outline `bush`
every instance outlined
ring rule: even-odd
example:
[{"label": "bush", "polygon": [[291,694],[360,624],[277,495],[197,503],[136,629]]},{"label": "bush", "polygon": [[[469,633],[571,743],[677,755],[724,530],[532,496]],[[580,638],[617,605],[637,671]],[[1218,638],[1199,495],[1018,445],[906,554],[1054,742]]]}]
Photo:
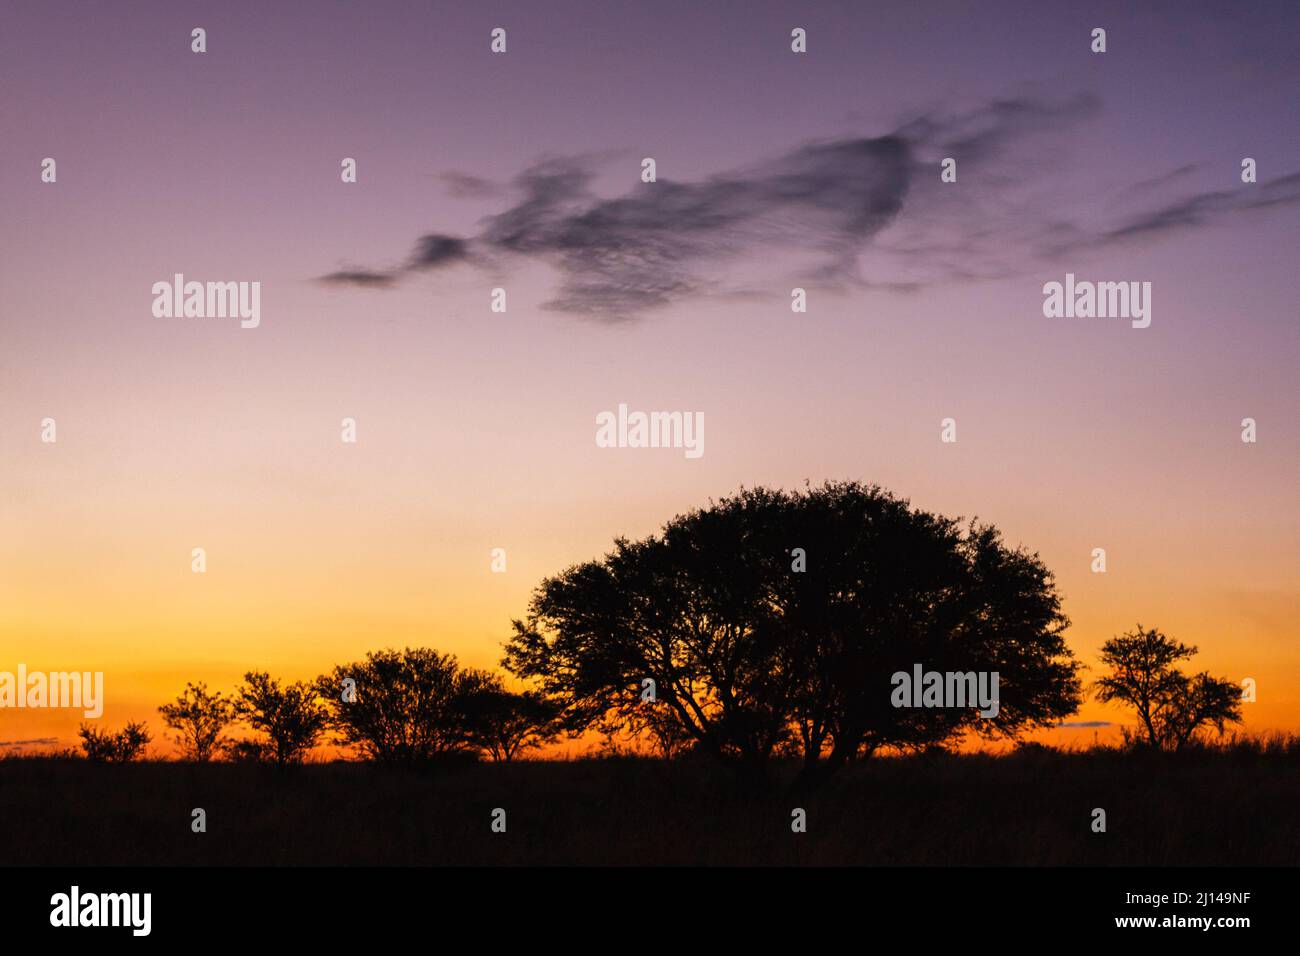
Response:
[{"label": "bush", "polygon": [[81,746],[87,758],[97,762],[127,762],[142,758],[151,739],[145,724],[138,722],[130,722],[122,730],[115,734],[84,723],[79,728],[78,732],[82,741]]}]

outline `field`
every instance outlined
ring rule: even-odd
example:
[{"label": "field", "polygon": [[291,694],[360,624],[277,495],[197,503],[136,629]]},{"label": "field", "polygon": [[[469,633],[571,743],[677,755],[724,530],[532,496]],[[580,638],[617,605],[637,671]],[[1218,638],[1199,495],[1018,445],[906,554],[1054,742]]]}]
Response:
[{"label": "field", "polygon": [[[768,785],[744,784],[726,768],[692,758],[671,762],[629,757],[398,769],[347,762],[316,763],[281,772],[267,766],[227,763],[200,765],[159,761],[109,765],[68,758],[0,759],[0,864],[15,865],[632,864],[783,865],[1297,865],[1300,860],[1300,754],[1294,744],[1269,747],[1256,743],[1171,755],[1105,749],[1064,753],[1035,747],[1004,756],[940,754],[876,759],[851,766],[813,794],[796,795],[787,785],[796,768],[780,765]],[[807,832],[791,832],[792,809],[806,809]],[[206,810],[206,833],[190,830],[194,808]],[[506,833],[492,832],[493,809],[506,810]],[[1106,811],[1106,833],[1092,831],[1093,808]]]}]

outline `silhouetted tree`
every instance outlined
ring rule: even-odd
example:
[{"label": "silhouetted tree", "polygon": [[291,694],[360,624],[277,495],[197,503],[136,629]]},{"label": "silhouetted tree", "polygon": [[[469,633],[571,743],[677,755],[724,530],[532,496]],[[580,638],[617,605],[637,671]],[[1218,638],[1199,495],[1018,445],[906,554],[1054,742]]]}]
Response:
[{"label": "silhouetted tree", "polygon": [[[581,564],[541,583],[507,647],[504,665],[519,677],[537,679],[545,692],[564,705],[565,728],[575,731],[608,722],[645,727],[641,683],[647,676],[657,683],[657,703],[699,747],[720,757],[759,767],[774,753],[794,746],[803,756],[808,778],[883,746],[924,746],[965,732],[1014,735],[1026,728],[1047,725],[1076,710],[1080,695],[1077,666],[1061,635],[1067,626],[1051,576],[1036,556],[1004,547],[996,530],[918,511],[879,488],[846,481],[796,493],[751,489],[670,521],[660,534],[635,543],[620,538],[605,559]],[[998,671],[1001,680],[998,717],[982,720],[973,708],[894,708],[891,676],[916,664],[942,671]],[[795,569],[795,548],[802,549],[801,570]]]},{"label": "silhouetted tree", "polygon": [[[792,711],[808,778],[829,771],[861,755],[886,747],[924,751],[951,742],[961,733],[1016,738],[1025,730],[1050,725],[1078,709],[1082,693],[1078,665],[1063,639],[1067,624],[1052,576],[1035,554],[1005,546],[996,528],[921,511],[876,487],[850,483],[830,483],[793,498],[785,513],[785,536],[802,541],[809,559],[805,573],[783,573],[775,582],[776,628],[786,652],[781,662],[798,676]],[[999,705],[996,717],[982,718],[974,707],[902,708],[893,705],[891,676],[916,664],[940,672],[999,674]]]},{"label": "silhouetted tree", "polygon": [[1135,630],[1109,639],[1102,647],[1101,660],[1112,672],[1096,682],[1098,700],[1105,702],[1118,701],[1134,709],[1145,733],[1147,745],[1159,749],[1179,751],[1204,727],[1213,726],[1221,736],[1227,723],[1241,723],[1241,689],[1231,681],[1212,677],[1206,671],[1189,677],[1176,668],[1177,662],[1189,659],[1197,653],[1197,648],[1183,644],[1155,629],[1145,630],[1139,624]]},{"label": "silhouetted tree", "polygon": [[[621,726],[636,728],[642,707],[666,707],[687,734],[714,755],[760,766],[788,732],[788,706],[797,676],[781,665],[782,649],[762,626],[769,613],[771,584],[780,574],[791,541],[783,537],[775,519],[782,500],[779,494],[759,490],[670,522],[662,536],[635,542],[620,538],[604,560],[579,565],[542,582],[532,598],[527,621],[514,621],[515,634],[506,647],[505,666],[520,677],[538,679],[544,692],[564,705],[564,727],[574,733],[599,725],[608,733]],[[642,701],[642,681],[648,677],[656,683],[656,703]]]},{"label": "silhouetted tree", "polygon": [[558,704],[535,691],[513,692],[505,688],[499,677],[480,671],[481,686],[466,693],[464,700],[471,742],[489,754],[493,760],[508,762],[523,751],[536,748],[556,738],[561,731],[557,721],[561,708]]},{"label": "silhouetted tree", "polygon": [[269,751],[276,764],[282,767],[301,762],[307,753],[318,743],[328,723],[328,714],[317,698],[313,684],[298,682],[284,686],[264,672],[249,672],[244,675],[244,684],[238,689],[235,701],[235,713],[252,728],[267,735]]},{"label": "silhouetted tree", "polygon": [[401,652],[389,649],[368,653],[364,661],[335,667],[332,673],[318,679],[316,687],[329,708],[332,727],[346,744],[354,746],[367,758],[383,762],[418,761],[469,749],[471,730],[467,709],[467,697],[483,688],[489,679],[480,672],[461,669],[455,657],[427,648],[408,648]]},{"label": "silhouetted tree", "polygon": [[274,758],[271,748],[264,742],[253,739],[239,739],[230,741],[224,748],[226,756],[233,762],[238,763],[259,764],[269,762]]},{"label": "silhouetted tree", "polygon": [[99,762],[128,762],[144,756],[146,746],[152,739],[145,724],[141,722],[128,722],[122,731],[110,733],[85,723],[81,724],[78,732],[82,742],[81,746],[88,759]]},{"label": "silhouetted tree", "polygon": [[647,706],[641,706],[625,714],[610,727],[599,727],[604,732],[624,731],[633,737],[649,738],[654,752],[666,760],[674,759],[691,748],[695,743],[695,739],[680,722],[671,708],[662,702],[657,701]]},{"label": "silhouetted tree", "polygon": [[222,732],[234,719],[234,703],[219,692],[209,693],[205,683],[187,683],[184,692],[172,703],[160,706],[159,710],[167,726],[176,732],[175,741],[180,748],[184,758],[198,762],[208,762],[223,746]]}]

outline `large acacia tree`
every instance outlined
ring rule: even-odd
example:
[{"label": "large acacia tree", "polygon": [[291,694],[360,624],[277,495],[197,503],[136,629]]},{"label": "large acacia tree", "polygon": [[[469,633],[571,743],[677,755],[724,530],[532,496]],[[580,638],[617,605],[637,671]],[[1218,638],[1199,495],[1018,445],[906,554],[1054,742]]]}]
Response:
[{"label": "large acacia tree", "polygon": [[[1076,710],[1080,695],[1077,665],[1062,637],[1067,624],[1051,576],[1036,555],[1004,546],[996,529],[920,511],[878,487],[846,481],[793,492],[757,488],[670,520],[661,533],[637,542],[619,538],[604,559],[580,564],[542,582],[506,648],[504,665],[518,676],[536,681],[561,706],[568,729],[653,726],[667,720],[704,751],[756,767],[778,752],[800,752],[810,778],[878,748],[924,746],[964,732],[1014,735],[1029,727],[1049,724]],[[915,709],[892,706],[891,675],[919,663],[931,671],[998,671],[1001,705],[996,718],[980,718],[972,708]],[[645,720],[646,706],[662,708],[655,721]]]}]

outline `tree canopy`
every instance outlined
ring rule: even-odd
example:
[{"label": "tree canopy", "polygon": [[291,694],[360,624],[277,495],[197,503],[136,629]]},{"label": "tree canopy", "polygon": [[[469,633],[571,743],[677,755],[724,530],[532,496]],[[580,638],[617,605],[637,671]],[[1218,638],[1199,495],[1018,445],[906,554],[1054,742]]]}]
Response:
[{"label": "tree canopy", "polygon": [[1190,659],[1198,649],[1175,640],[1156,629],[1144,629],[1139,623],[1135,630],[1111,638],[1102,646],[1101,659],[1111,672],[1097,681],[1097,698],[1103,702],[1118,701],[1133,708],[1141,724],[1147,745],[1157,749],[1180,751],[1203,729],[1212,726],[1222,735],[1227,724],[1241,721],[1241,689],[1231,681],[1213,677],[1207,671],[1188,677],[1175,667],[1179,661]]},{"label": "tree canopy", "polygon": [[339,666],[317,681],[316,688],[331,714],[331,725],[345,744],[354,746],[366,757],[382,762],[399,763],[426,760],[464,749],[470,742],[472,729],[467,708],[469,699],[493,683],[490,674],[461,668],[454,656],[428,648],[406,648],[403,652],[390,649],[367,653],[365,660]]},{"label": "tree canopy", "polygon": [[[996,529],[920,511],[876,486],[844,481],[795,492],[756,488],[674,518],[657,534],[635,542],[620,537],[605,558],[577,565],[541,582],[506,648],[504,665],[520,678],[533,679],[561,706],[564,725],[572,731],[612,725],[650,729],[667,721],[704,751],[755,767],[777,753],[799,753],[810,776],[885,746],[914,747],[944,741],[964,731],[1009,735],[1053,722],[1077,709],[1081,691],[1076,664],[1062,636],[1067,625],[1051,575],[1036,555],[1005,547]],[[902,709],[891,703],[891,675],[919,663],[943,671],[998,671],[1001,709],[995,719],[980,718],[972,708]],[[646,720],[645,706],[663,708],[654,720]],[[646,701],[646,680],[653,682],[653,702]]]},{"label": "tree canopy", "polygon": [[175,741],[185,759],[206,763],[220,752],[228,742],[222,736],[224,730],[235,718],[234,702],[218,692],[210,694],[204,682],[190,682],[175,701],[158,707],[166,725],[175,732]]}]

